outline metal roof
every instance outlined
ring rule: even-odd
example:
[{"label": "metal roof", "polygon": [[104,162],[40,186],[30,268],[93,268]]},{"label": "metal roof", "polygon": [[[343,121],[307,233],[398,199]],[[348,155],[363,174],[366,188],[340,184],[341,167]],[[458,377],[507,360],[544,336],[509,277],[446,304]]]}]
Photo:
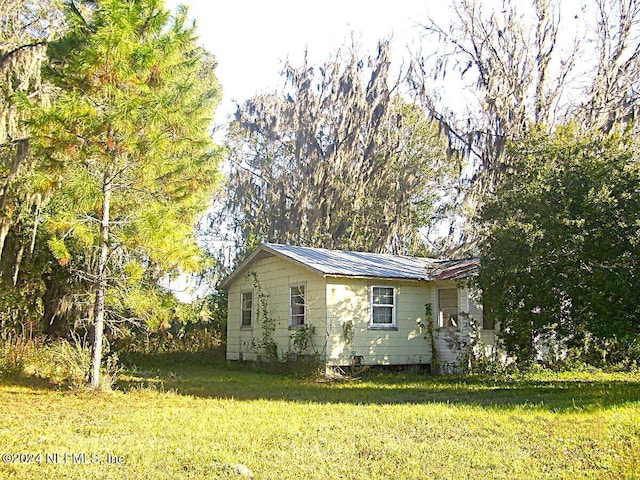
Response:
[{"label": "metal roof", "polygon": [[287,257],[311,268],[326,276],[384,277],[423,280],[427,279],[427,266],[424,260],[419,258],[381,254],[323,249],[274,244],[265,244],[265,246]]},{"label": "metal roof", "polygon": [[324,249],[268,243],[264,243],[238,266],[222,284],[222,288],[226,288],[253,260],[274,255],[292,261],[325,277],[342,277],[383,278],[422,281],[447,280],[460,279],[476,273],[479,262],[477,258],[458,260],[442,260],[418,257]]}]

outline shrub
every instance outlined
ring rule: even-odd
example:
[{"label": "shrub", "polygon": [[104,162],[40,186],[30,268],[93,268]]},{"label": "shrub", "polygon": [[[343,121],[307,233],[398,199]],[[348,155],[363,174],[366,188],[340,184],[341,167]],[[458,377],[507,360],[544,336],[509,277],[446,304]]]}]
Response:
[{"label": "shrub", "polygon": [[162,330],[137,332],[131,331],[128,335],[112,339],[113,349],[127,354],[132,353],[138,354],[185,353],[201,353],[224,349],[224,339],[223,332],[215,325],[206,322],[185,324],[176,321],[171,323],[167,328]]}]

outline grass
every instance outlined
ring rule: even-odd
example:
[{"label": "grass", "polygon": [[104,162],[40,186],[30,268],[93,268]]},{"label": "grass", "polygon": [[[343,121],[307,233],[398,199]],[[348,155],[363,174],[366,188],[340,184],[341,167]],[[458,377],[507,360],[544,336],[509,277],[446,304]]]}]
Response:
[{"label": "grass", "polygon": [[177,364],[125,372],[116,391],[98,394],[68,390],[31,378],[14,376],[0,384],[0,453],[24,453],[32,456],[0,464],[0,478],[119,478],[124,479],[243,478],[235,472],[235,465],[244,464],[259,479],[287,479],[562,478],[640,478],[640,374],[548,374],[499,380],[470,377],[442,378],[407,374],[385,375],[345,382],[323,382],[226,367]]}]

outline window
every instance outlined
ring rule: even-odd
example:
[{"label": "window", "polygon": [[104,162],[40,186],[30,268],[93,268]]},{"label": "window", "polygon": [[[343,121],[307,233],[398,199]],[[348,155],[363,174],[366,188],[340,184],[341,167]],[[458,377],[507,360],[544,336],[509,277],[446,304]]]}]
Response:
[{"label": "window", "polygon": [[457,289],[453,288],[451,289],[444,289],[438,290],[439,321],[440,327],[451,327],[458,328],[458,294]]},{"label": "window", "polygon": [[387,327],[391,328],[395,327],[395,287],[385,287],[373,286],[371,289],[371,327],[378,328],[383,328]]},{"label": "window", "polygon": [[252,312],[253,298],[252,292],[245,292],[241,294],[241,327],[252,327]]},{"label": "window", "polygon": [[290,326],[301,326],[305,324],[305,285],[290,286],[290,311],[291,313]]}]

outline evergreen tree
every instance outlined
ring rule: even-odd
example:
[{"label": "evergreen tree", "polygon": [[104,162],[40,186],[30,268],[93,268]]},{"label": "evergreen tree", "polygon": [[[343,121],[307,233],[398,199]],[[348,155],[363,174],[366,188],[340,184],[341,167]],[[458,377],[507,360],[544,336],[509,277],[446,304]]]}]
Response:
[{"label": "evergreen tree", "polygon": [[92,297],[90,316],[94,332],[90,384],[99,387],[105,315],[124,307],[136,317],[144,318],[144,307],[135,302],[145,298],[144,284],[153,285],[162,275],[197,269],[203,259],[193,237],[196,218],[208,205],[210,197],[218,182],[219,152],[211,142],[209,129],[220,92],[213,71],[215,64],[196,44],[195,25],[186,25],[186,9],[180,9],[174,17],[164,8],[162,0],[98,0],[82,3],[72,1],[67,4],[66,18],[70,29],[68,36],[50,46],[51,66],[47,76],[60,90],[58,101],[35,116],[34,125],[40,136],[42,153],[59,169],[63,186],[54,200],[57,208],[45,226],[51,235],[49,246],[59,263],[87,285],[87,296]]}]

